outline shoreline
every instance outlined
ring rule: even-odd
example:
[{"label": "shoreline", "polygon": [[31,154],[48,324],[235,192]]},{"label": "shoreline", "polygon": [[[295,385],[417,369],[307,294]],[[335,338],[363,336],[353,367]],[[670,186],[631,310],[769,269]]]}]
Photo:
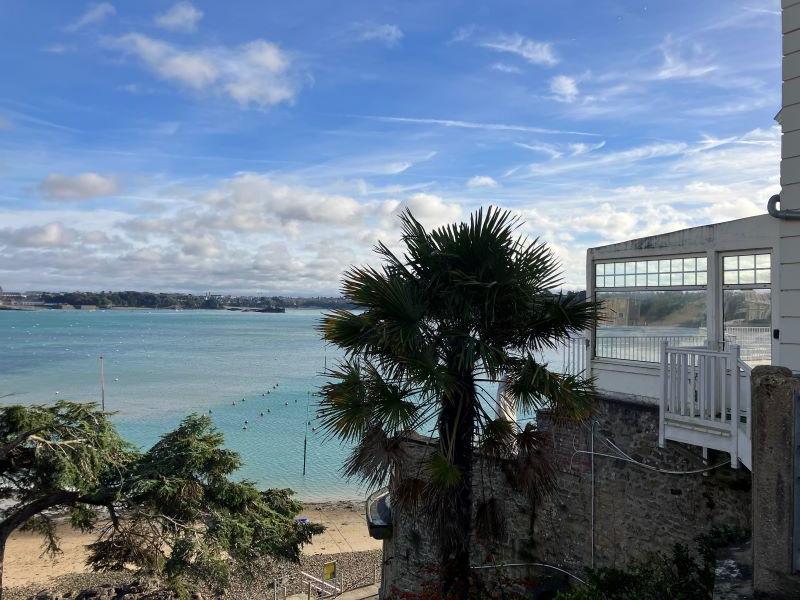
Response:
[{"label": "shoreline", "polygon": [[[62,553],[53,559],[42,555],[41,537],[28,532],[15,531],[10,538],[6,548],[4,571],[4,587],[9,590],[16,588],[28,591],[32,588],[43,589],[52,586],[64,587],[60,579],[76,581],[75,585],[85,585],[77,581],[90,581],[101,576],[91,572],[84,564],[86,553],[84,545],[93,540],[92,534],[86,534],[73,530],[64,523],[59,523],[57,532],[61,538]],[[363,500],[332,500],[303,503],[304,508],[298,516],[303,516],[314,522],[324,524],[327,530],[314,538],[313,542],[303,548],[304,561],[319,562],[314,557],[330,555],[357,555],[379,551],[382,547],[381,542],[369,537],[365,520]]]}]

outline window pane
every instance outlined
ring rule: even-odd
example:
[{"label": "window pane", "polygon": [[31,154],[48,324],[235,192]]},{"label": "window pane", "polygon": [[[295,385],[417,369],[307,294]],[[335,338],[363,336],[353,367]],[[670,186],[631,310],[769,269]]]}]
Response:
[{"label": "window pane", "polygon": [[760,269],[756,271],[756,283],[770,283],[771,279],[770,278],[770,269]]},{"label": "window pane", "polygon": [[755,268],[755,255],[748,255],[744,256],[739,256],[739,269],[751,269]]},{"label": "window pane", "polygon": [[624,275],[615,275],[614,280],[614,285],[618,287],[624,287],[625,283],[625,279]]},{"label": "window pane", "polygon": [[756,256],[756,268],[770,268],[770,254],[762,254]]},{"label": "window pane", "polygon": [[706,344],[706,291],[631,291],[627,292],[603,292],[596,295],[603,303],[602,310],[604,320],[597,325],[596,346],[596,356],[650,362],[659,362],[661,342],[665,341],[672,346],[701,346]]},{"label": "window pane", "polygon": [[668,273],[670,270],[670,261],[668,260],[659,260],[659,272],[662,273]]},{"label": "window pane", "polygon": [[647,263],[646,261],[640,261],[636,262],[636,271],[634,271],[638,274],[642,273],[646,273],[646,269]]},{"label": "window pane", "polygon": [[676,272],[682,272],[683,268],[683,260],[681,259],[672,259],[671,262],[671,272],[675,273]]},{"label": "window pane", "polygon": [[657,286],[659,283],[659,275],[657,274],[649,273],[647,276],[647,285],[650,286]]},{"label": "window pane", "polygon": [[697,262],[695,258],[688,258],[684,259],[684,271],[695,271],[696,269],[696,262]]},{"label": "window pane", "polygon": [[703,272],[698,271],[697,276],[697,285],[706,285],[707,283],[707,273],[703,271]]},{"label": "window pane", "polygon": [[689,273],[685,273],[684,276],[684,285],[696,285],[696,274],[693,272]]},{"label": "window pane", "polygon": [[670,280],[671,282],[670,275],[667,273],[663,273],[659,275],[659,285],[662,286],[666,286],[670,285]]},{"label": "window pane", "polygon": [[740,270],[739,273],[739,284],[750,284],[755,283],[755,271],[751,270]]},{"label": "window pane", "polygon": [[736,344],[740,346],[740,357],[752,366],[771,363],[771,300],[770,289],[751,289],[745,290],[735,289],[723,291],[723,305],[724,337],[726,344]]},{"label": "window pane", "polygon": [[599,275],[604,275],[605,273],[605,264],[601,263],[597,264],[596,265],[596,274]]},{"label": "window pane", "polygon": [[724,284],[738,284],[738,271],[724,271]]},{"label": "window pane", "polygon": [[636,277],[636,284],[634,284],[638,287],[643,287],[647,285],[647,275],[643,274],[637,274]]},{"label": "window pane", "polygon": [[672,273],[671,275],[671,279],[670,284],[674,286],[679,286],[683,285],[683,277],[682,273]]},{"label": "window pane", "polygon": [[596,280],[595,286],[598,287],[604,287],[605,280],[606,279],[602,276],[597,275]]},{"label": "window pane", "polygon": [[618,275],[623,274],[624,274],[624,263],[614,263],[614,273]]},{"label": "window pane", "polygon": [[706,271],[707,269],[707,258],[705,257],[698,257],[697,260],[697,270],[700,271]]},{"label": "window pane", "polygon": [[738,267],[738,256],[728,256],[723,258],[723,270],[736,270]]},{"label": "window pane", "polygon": [[658,273],[658,265],[659,265],[658,261],[647,261],[647,269],[648,273]]},{"label": "window pane", "polygon": [[625,285],[628,287],[634,287],[635,285],[635,275],[626,275],[625,278]]}]

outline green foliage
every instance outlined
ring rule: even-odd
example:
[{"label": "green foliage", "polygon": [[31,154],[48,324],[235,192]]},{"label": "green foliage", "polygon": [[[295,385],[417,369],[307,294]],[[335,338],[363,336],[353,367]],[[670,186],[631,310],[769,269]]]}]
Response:
[{"label": "green foliage", "polygon": [[626,569],[606,568],[587,571],[587,585],[559,594],[557,600],[694,600],[711,599],[714,585],[715,553],[717,549],[731,544],[744,542],[750,533],[734,528],[713,528],[709,534],[697,537],[693,551],[681,544],[676,544],[669,555],[661,553],[653,553],[642,559],[633,563]]},{"label": "green foliage", "polygon": [[[450,580],[469,578],[464,570],[472,522],[470,502],[473,452],[482,449],[489,458],[506,466],[511,480],[533,496],[548,490],[551,473],[542,450],[543,441],[532,426],[520,431],[498,422],[483,383],[506,380],[506,399],[515,410],[551,409],[557,416],[574,418],[587,414],[594,382],[553,372],[539,357],[544,350],[554,349],[565,337],[589,328],[596,319],[596,306],[578,294],[554,294],[551,290],[561,284],[560,266],[547,245],[518,235],[522,223],[505,211],[492,208],[472,214],[469,221],[427,231],[408,211],[401,215],[403,255],[398,255],[380,242],[375,250],[384,264],[376,267],[352,267],[344,276],[341,293],[359,311],[335,310],[326,314],[320,326],[323,338],[343,349],[346,358],[328,374],[331,380],[323,387],[319,413],[325,428],[333,435],[356,444],[344,471],[374,486],[384,484],[394,469],[401,469],[403,457],[396,443],[410,430],[439,429],[439,448],[427,459],[421,476],[407,473],[403,484],[393,492],[393,502],[421,506],[446,555],[460,557],[460,575],[443,563],[443,571]],[[501,519],[488,518],[489,503],[481,519],[484,531],[502,531]]]},{"label": "green foliage", "polygon": [[143,573],[165,577],[179,590],[189,581],[204,581],[222,589],[234,565],[239,574],[250,575],[259,558],[271,557],[298,562],[302,545],[323,529],[318,525],[296,523],[294,518],[301,509],[289,490],[259,491],[252,482],[231,479],[241,463],[239,455],[222,447],[223,437],[206,416],[190,415],[173,431],[163,436],[152,448],[142,453],[123,441],[106,415],[91,404],[60,402],[52,406],[10,406],[0,409],[0,497],[7,502],[0,511],[0,543],[15,529],[22,527],[42,534],[47,552],[58,552],[58,539],[53,519],[56,510],[66,510],[71,527],[96,533],[98,539],[89,546],[89,564],[97,570],[115,570],[134,565]]}]

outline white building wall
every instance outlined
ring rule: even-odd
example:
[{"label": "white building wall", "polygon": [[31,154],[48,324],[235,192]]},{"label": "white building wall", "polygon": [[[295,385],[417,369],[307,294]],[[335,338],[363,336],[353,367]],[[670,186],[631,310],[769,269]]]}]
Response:
[{"label": "white building wall", "polygon": [[[782,129],[781,180],[781,209],[800,210],[800,0],[782,0],[783,59],[782,64],[782,107],[780,119]],[[800,221],[781,220],[779,226],[780,241],[778,250],[779,274],[777,282],[780,287],[777,302],[778,315],[777,326],[780,330],[780,339],[774,363],[800,372]]]}]

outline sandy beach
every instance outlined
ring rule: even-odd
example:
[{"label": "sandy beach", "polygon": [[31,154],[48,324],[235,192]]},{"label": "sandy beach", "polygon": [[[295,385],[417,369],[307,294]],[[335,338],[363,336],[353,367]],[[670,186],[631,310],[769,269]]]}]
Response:
[{"label": "sandy beach", "polygon": [[[84,534],[65,525],[60,528],[62,554],[53,559],[42,555],[41,537],[27,532],[15,532],[11,537],[6,549],[4,575],[4,586],[8,588],[34,586],[45,588],[59,577],[72,574],[87,573],[85,545],[93,539],[91,534]],[[335,501],[331,502],[307,503],[301,515],[326,526],[326,532],[314,538],[313,543],[303,550],[308,556],[362,552],[381,549],[381,543],[369,537],[364,516],[364,504],[360,501]]]}]

